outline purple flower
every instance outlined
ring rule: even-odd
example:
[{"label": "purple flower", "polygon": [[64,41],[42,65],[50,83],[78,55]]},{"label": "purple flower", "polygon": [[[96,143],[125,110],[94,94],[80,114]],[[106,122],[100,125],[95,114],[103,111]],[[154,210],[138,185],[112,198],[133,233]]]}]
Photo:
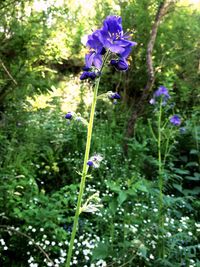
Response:
[{"label": "purple flower", "polygon": [[162,86],[161,86],[155,91],[154,96],[154,97],[158,97],[163,96],[168,99],[169,98],[170,98],[168,91],[168,89],[166,87]]},{"label": "purple flower", "polygon": [[112,97],[114,99],[120,99],[121,97],[116,91]]},{"label": "purple flower", "polygon": [[115,99],[116,99],[116,100],[121,98],[122,97],[118,94],[120,93],[110,91],[108,92],[107,93],[108,98],[112,100]]},{"label": "purple flower", "polygon": [[128,35],[123,33],[122,22],[122,21],[121,17],[115,16],[109,16],[103,21],[103,26],[100,31],[101,31],[101,35],[100,37],[104,47],[108,49],[112,52],[118,54],[119,54],[119,56],[123,58],[127,58],[131,51],[131,47],[135,45],[136,45],[136,43],[129,40],[130,38]]},{"label": "purple flower", "polygon": [[150,104],[154,105],[155,103],[156,105],[156,98],[157,98],[161,97],[162,99],[162,104],[163,106],[166,105],[167,102],[170,97],[169,93],[167,88],[163,86],[161,86],[154,92],[153,97],[154,98],[150,99]]},{"label": "purple flower", "polygon": [[128,69],[128,65],[126,59],[131,52],[132,47],[136,45],[136,43],[129,40],[130,36],[123,33],[122,25],[122,21],[121,17],[115,16],[108,16],[104,21],[101,29],[98,29],[88,36],[88,39],[86,44],[90,49],[89,53],[85,57],[85,65],[83,69],[85,72],[80,76],[81,80],[89,78],[94,79],[87,72],[94,67],[98,70],[102,68],[103,61],[102,57],[106,52],[108,50],[113,53],[114,53],[118,56],[118,60],[111,60],[111,65],[115,66],[116,70],[125,71]]},{"label": "purple flower", "polygon": [[87,165],[91,167],[92,165],[93,167],[93,161],[89,160],[87,163]]},{"label": "purple flower", "polygon": [[73,113],[72,112],[68,112],[65,116],[65,118],[71,120],[73,116]]},{"label": "purple flower", "polygon": [[97,76],[95,72],[90,72],[86,71],[82,73],[80,77],[80,80],[84,80],[90,78],[92,80],[94,80]]},{"label": "purple flower", "polygon": [[98,168],[100,165],[100,163],[103,159],[104,158],[100,155],[95,155],[93,156],[88,160],[87,165],[91,167]]},{"label": "purple flower", "polygon": [[122,71],[126,71],[128,69],[128,65],[125,59],[121,59],[117,60],[111,60],[110,64],[114,66],[117,70]]},{"label": "purple flower", "polygon": [[178,126],[181,124],[181,119],[179,115],[176,114],[174,115],[170,118],[170,121],[173,125]]},{"label": "purple flower", "polygon": [[86,54],[85,59],[85,66],[90,69],[93,64],[97,69],[100,69],[102,65],[102,56],[105,52],[105,47],[104,49],[103,44],[100,39],[101,39],[101,35],[100,30],[96,30],[93,34],[88,36],[88,40],[86,44],[91,50],[89,54]]}]

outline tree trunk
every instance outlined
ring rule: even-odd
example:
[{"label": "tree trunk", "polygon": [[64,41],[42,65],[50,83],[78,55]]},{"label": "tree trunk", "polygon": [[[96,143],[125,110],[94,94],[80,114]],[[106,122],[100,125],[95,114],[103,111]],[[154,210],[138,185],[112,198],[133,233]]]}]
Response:
[{"label": "tree trunk", "polygon": [[135,124],[138,118],[144,111],[147,99],[149,98],[150,93],[155,81],[155,74],[153,64],[152,54],[156,39],[157,35],[158,28],[161,21],[167,12],[170,6],[176,2],[177,1],[171,1],[165,0],[163,1],[162,1],[158,8],[156,15],[155,20],[152,26],[151,32],[149,40],[147,47],[146,59],[147,67],[147,72],[148,76],[147,81],[139,100],[137,104],[137,106],[133,106],[133,108],[132,113],[128,122],[125,137],[124,148],[124,152],[127,156],[128,150],[128,139],[132,137],[134,133],[134,130]]}]

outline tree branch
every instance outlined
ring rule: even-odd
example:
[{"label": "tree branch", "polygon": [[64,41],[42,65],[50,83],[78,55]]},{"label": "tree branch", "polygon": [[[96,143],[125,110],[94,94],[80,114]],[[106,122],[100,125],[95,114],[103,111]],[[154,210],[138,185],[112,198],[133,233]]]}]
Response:
[{"label": "tree branch", "polygon": [[17,82],[16,81],[10,73],[5,65],[1,59],[0,60],[1,64],[3,68],[9,77],[13,82],[16,86],[17,84]]},{"label": "tree branch", "polygon": [[124,150],[125,154],[127,154],[128,148],[127,139],[133,136],[134,128],[136,121],[138,117],[144,110],[144,102],[146,101],[153,86],[155,81],[155,73],[154,69],[152,56],[155,43],[159,26],[162,19],[164,17],[166,13],[169,9],[178,0],[163,0],[160,4],[159,6],[156,14],[154,23],[153,23],[147,48],[146,58],[147,68],[147,81],[144,89],[138,103],[137,104],[137,108],[133,110],[133,111],[128,122],[127,130],[125,136],[126,138],[124,146]]},{"label": "tree branch", "polygon": [[152,55],[155,42],[157,35],[158,28],[161,20],[162,19],[167,7],[168,7],[168,4],[166,0],[164,0],[160,5],[157,12],[154,24],[153,24],[151,32],[149,41],[147,47],[147,53],[146,57],[147,61],[147,65],[148,79],[145,87],[145,91],[150,90],[151,90],[152,87],[154,83],[155,78],[154,71]]}]

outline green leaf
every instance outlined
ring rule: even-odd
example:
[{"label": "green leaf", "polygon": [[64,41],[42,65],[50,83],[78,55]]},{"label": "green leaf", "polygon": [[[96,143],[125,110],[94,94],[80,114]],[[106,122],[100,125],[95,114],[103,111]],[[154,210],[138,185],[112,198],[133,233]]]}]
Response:
[{"label": "green leaf", "polygon": [[185,189],[187,190],[183,190],[184,195],[196,195],[200,194],[200,187],[196,187],[191,190],[190,190]]},{"label": "green leaf", "polygon": [[192,149],[190,152],[190,154],[193,154],[198,155],[199,151],[195,149]]},{"label": "green leaf", "polygon": [[146,192],[147,194],[148,190],[145,184],[140,184],[142,183],[138,184],[137,189],[143,192]]},{"label": "green leaf", "polygon": [[179,191],[180,192],[182,192],[182,185],[173,183],[173,187]]},{"label": "green leaf", "polygon": [[196,162],[190,162],[186,164],[186,167],[198,167],[198,163]]},{"label": "green leaf", "polygon": [[180,174],[190,174],[190,172],[191,171],[182,169],[176,168],[174,169],[175,173]]},{"label": "green leaf", "polygon": [[117,199],[120,206],[125,200],[126,200],[128,195],[127,194],[125,191],[121,191],[119,194],[118,198]]},{"label": "green leaf", "polygon": [[109,181],[106,183],[109,188],[113,191],[117,193],[121,191],[121,190],[120,186],[116,184],[116,183],[112,181]]},{"label": "green leaf", "polygon": [[140,245],[139,249],[138,249],[142,257],[146,258],[147,252],[147,247],[146,249],[145,245],[141,244],[143,245]]},{"label": "green leaf", "polygon": [[93,260],[104,259],[109,255],[110,251],[109,252],[109,247],[108,243],[99,243],[98,246],[99,247],[97,247],[93,250],[93,254],[92,256]]},{"label": "green leaf", "polygon": [[200,173],[195,172],[194,175],[195,176],[186,176],[185,178],[189,180],[199,181],[200,179]]},{"label": "green leaf", "polygon": [[115,199],[111,199],[113,200],[109,202],[109,208],[111,213],[114,214],[115,214],[116,210],[117,210],[118,204],[116,198],[113,198]]},{"label": "green leaf", "polygon": [[182,161],[187,162],[188,161],[188,157],[186,156],[181,156],[180,158]]}]

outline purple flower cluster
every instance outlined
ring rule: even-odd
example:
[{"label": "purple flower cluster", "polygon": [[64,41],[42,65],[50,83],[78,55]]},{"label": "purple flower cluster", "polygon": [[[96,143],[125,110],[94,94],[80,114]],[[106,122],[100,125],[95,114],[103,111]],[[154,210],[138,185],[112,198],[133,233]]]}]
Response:
[{"label": "purple flower cluster", "polygon": [[173,115],[170,119],[170,122],[175,126],[180,126],[181,122],[181,117],[178,115],[177,114]]},{"label": "purple flower cluster", "polygon": [[97,76],[95,72],[90,72],[86,71],[82,73],[80,77],[80,80],[84,80],[90,78],[92,80],[94,80]]},{"label": "purple flower cluster", "polygon": [[85,65],[83,69],[84,71],[79,79],[83,80],[88,78],[95,79],[97,75],[92,69],[100,70],[102,66],[103,62],[103,55],[109,50],[111,54],[116,56],[110,61],[110,64],[114,66],[117,70],[124,71],[128,70],[128,65],[126,60],[131,52],[131,48],[137,44],[129,40],[130,36],[123,33],[122,22],[121,17],[115,16],[108,16],[104,21],[101,29],[98,29],[90,35],[89,34],[88,39],[86,45],[89,47],[90,51],[85,57]]},{"label": "purple flower cluster", "polygon": [[165,105],[166,105],[167,102],[170,97],[169,93],[167,88],[163,86],[161,86],[154,92],[153,97],[154,98],[150,99],[150,104],[154,104],[152,105],[156,104],[156,99],[161,98],[162,98],[162,104]]}]

